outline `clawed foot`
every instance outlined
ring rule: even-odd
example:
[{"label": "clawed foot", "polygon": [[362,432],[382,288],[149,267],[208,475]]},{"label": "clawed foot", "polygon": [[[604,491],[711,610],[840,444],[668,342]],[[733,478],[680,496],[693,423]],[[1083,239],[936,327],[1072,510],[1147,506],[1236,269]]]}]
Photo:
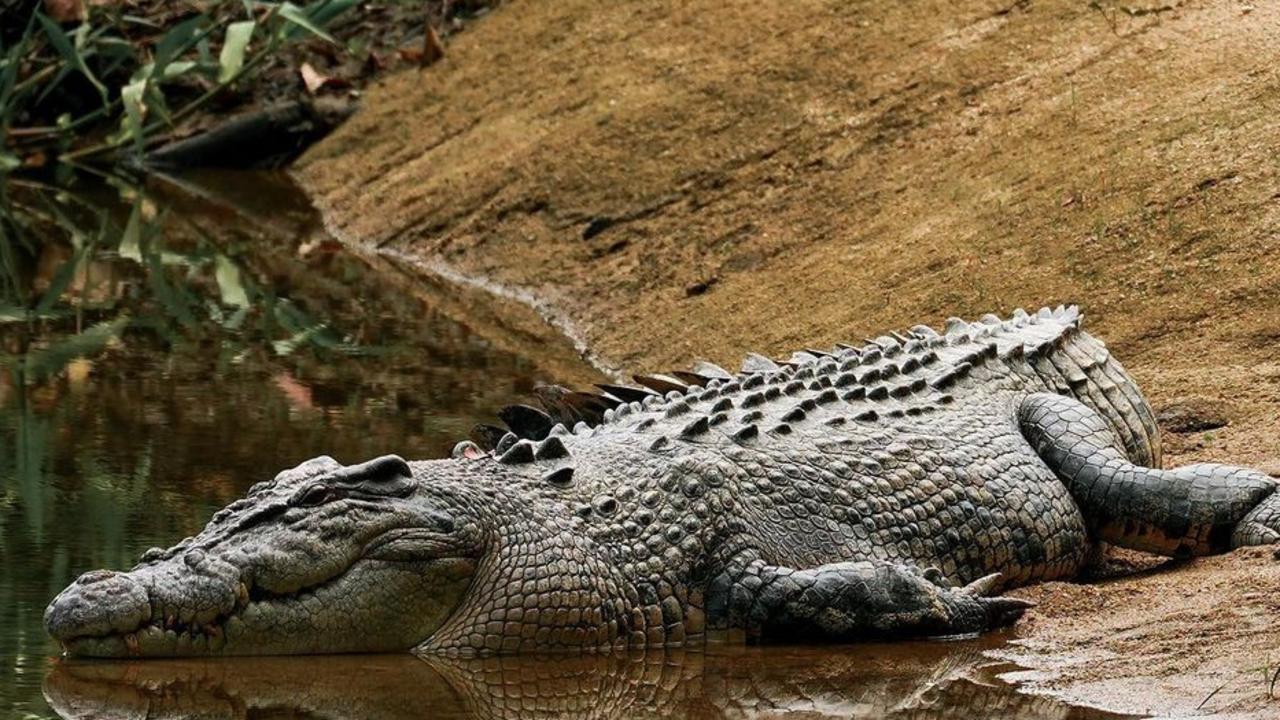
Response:
[{"label": "clawed foot", "polygon": [[998,587],[1001,576],[998,572],[977,579],[961,588],[947,590],[948,600],[953,605],[954,621],[957,626],[957,632],[979,632],[1007,626],[1019,619],[1027,609],[1035,607],[1036,603],[1024,599],[1005,596],[992,596],[992,592]]},{"label": "clawed foot", "polygon": [[1035,604],[1024,599],[992,595],[1000,585],[1000,575],[984,576],[963,587],[955,586],[937,569],[878,561],[859,561],[832,564],[810,569],[761,568],[761,583],[754,598],[748,593],[725,593],[730,603],[735,594],[752,603],[740,613],[750,634],[754,628],[760,638],[793,641],[799,638],[848,641],[875,638],[936,637],[968,636],[1010,624]]}]

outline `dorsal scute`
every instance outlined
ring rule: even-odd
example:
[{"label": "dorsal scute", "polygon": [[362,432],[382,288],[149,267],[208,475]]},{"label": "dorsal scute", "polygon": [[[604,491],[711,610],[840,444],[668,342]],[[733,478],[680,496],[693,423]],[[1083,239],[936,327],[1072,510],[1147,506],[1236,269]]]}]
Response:
[{"label": "dorsal scute", "polygon": [[[558,423],[565,442],[585,439],[606,428],[661,432],[665,440],[653,443],[653,451],[669,447],[673,438],[693,443],[719,433],[741,442],[763,415],[793,430],[820,407],[840,400],[850,405],[847,420],[871,423],[875,418],[922,414],[951,401],[955,387],[991,376],[984,368],[992,361],[1031,373],[1038,363],[1044,373],[1045,357],[1080,327],[1081,315],[1074,305],[1029,312],[1019,308],[1006,319],[987,313],[973,322],[949,317],[941,330],[919,324],[907,331],[882,334],[860,346],[839,344],[828,350],[809,348],[792,353],[786,360],[775,360],[759,353],[748,353],[738,374],[702,360],[689,371],[633,376],[640,387],[602,383],[595,394],[558,388],[537,394],[546,412],[522,406],[512,414],[517,426],[489,450],[496,456],[507,455],[520,440],[543,440]],[[1084,382],[1084,372],[1067,367],[1059,375],[1064,385]],[[528,450],[520,447],[507,461],[527,462]]]}]

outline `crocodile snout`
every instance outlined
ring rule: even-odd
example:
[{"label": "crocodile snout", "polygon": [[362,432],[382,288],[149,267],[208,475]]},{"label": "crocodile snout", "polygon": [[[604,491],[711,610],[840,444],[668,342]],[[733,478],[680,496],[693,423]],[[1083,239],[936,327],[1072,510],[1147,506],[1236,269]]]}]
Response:
[{"label": "crocodile snout", "polygon": [[151,618],[151,607],[146,589],[128,574],[104,570],[98,570],[83,574],[52,601],[46,610],[43,621],[47,630],[56,640],[65,641],[83,637],[93,637],[132,632]]}]

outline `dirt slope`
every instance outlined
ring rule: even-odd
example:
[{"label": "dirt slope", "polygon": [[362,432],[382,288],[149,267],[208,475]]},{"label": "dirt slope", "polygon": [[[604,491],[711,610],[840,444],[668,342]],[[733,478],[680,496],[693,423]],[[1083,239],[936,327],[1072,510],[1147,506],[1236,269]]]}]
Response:
[{"label": "dirt slope", "polygon": [[[619,367],[651,371],[703,358],[732,364],[747,350],[780,354],[952,316],[1077,301],[1160,408],[1177,403],[1211,409],[1230,424],[1213,430],[1187,430],[1170,441],[1169,465],[1212,457],[1242,463],[1280,462],[1280,3],[1138,1],[953,2],[514,0],[452,42],[443,65],[390,77],[366,96],[366,109],[302,160],[297,173],[342,234],[533,292],[572,324],[598,356]],[[1223,673],[1280,661],[1276,613],[1263,630],[1176,649],[1182,662],[1137,667],[1121,658],[1095,660],[1090,671],[1191,676],[1212,664]],[[1217,561],[1265,586],[1213,585],[1207,601],[1223,608],[1280,596],[1280,580],[1264,556]],[[1114,582],[1097,591],[1117,597],[1164,598],[1165,584],[1185,583],[1192,594],[1208,577],[1190,570]],[[1265,689],[1224,690],[1207,707],[1266,712]],[[1050,602],[1025,631],[1040,639],[1071,636],[1076,619],[1051,617]],[[1156,684],[1183,701],[1200,688]]]}]

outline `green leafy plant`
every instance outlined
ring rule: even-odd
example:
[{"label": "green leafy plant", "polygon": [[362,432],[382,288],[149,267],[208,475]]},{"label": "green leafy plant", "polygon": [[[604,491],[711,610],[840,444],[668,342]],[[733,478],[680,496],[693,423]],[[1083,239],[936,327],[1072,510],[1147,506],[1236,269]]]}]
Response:
[{"label": "green leafy plant", "polygon": [[26,165],[39,165],[52,153],[64,160],[84,162],[101,156],[118,157],[125,148],[137,153],[174,130],[186,118],[245,81],[286,44],[312,37],[335,43],[325,27],[357,5],[356,0],[315,0],[305,5],[257,0],[217,0],[200,4],[159,0],[135,0],[121,3],[88,4],[85,18],[72,24],[58,22],[43,13],[35,2],[21,34],[6,47],[0,35],[0,136],[6,140],[0,150],[0,172],[11,172]]}]

